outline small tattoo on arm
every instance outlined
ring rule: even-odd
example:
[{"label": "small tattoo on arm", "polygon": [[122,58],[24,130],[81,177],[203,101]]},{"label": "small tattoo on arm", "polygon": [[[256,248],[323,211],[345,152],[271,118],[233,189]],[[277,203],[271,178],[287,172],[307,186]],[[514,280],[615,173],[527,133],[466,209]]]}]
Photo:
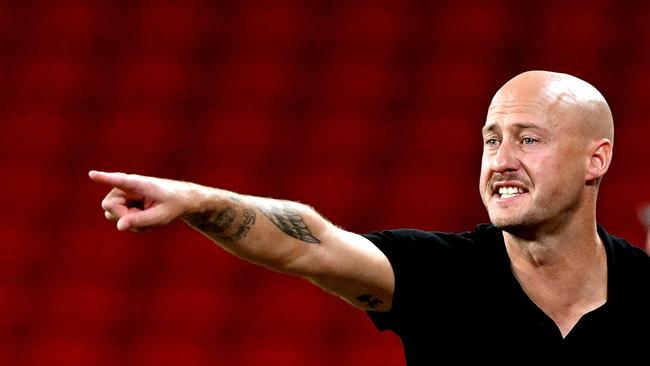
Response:
[{"label": "small tattoo on arm", "polygon": [[260,207],[261,212],[276,226],[287,235],[308,243],[321,243],[319,239],[314,236],[298,211],[287,204],[279,204]]},{"label": "small tattoo on arm", "polygon": [[363,303],[366,303],[369,307],[373,309],[378,305],[383,303],[383,301],[368,294],[362,294],[364,295],[357,296],[355,299]]},{"label": "small tattoo on arm", "polygon": [[242,222],[236,232],[231,236],[237,240],[239,240],[245,237],[252,226],[255,222],[256,218],[256,214],[254,210],[250,209],[244,209],[242,213],[243,217]]},{"label": "small tattoo on arm", "polygon": [[208,212],[202,213],[197,215],[195,222],[197,227],[202,231],[216,234],[220,234],[224,232],[229,229],[232,225],[234,221],[234,211],[230,206],[224,210],[219,212]]},{"label": "small tattoo on arm", "polygon": [[187,219],[190,224],[211,237],[217,240],[221,240],[229,242],[233,242],[244,238],[255,223],[256,219],[256,214],[254,210],[248,208],[238,209],[229,207],[220,211],[207,211],[190,215]]}]

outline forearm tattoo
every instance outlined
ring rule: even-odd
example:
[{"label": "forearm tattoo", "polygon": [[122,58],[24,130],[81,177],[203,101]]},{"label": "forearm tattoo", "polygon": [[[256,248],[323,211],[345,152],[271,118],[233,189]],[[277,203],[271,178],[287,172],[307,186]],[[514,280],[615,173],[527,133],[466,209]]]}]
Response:
[{"label": "forearm tattoo", "polygon": [[369,307],[373,309],[378,305],[383,303],[383,301],[368,294],[364,294],[354,298],[362,303],[366,303]]},{"label": "forearm tattoo", "polygon": [[313,235],[302,217],[297,210],[284,203],[277,204],[260,206],[260,211],[276,226],[287,235],[308,243],[312,243],[316,244],[321,243],[320,240]]},{"label": "forearm tattoo", "polygon": [[228,207],[220,211],[208,211],[192,214],[187,217],[187,221],[193,226],[218,241],[220,240],[228,242],[232,242],[240,240],[246,236],[256,220],[256,214],[253,209]]}]

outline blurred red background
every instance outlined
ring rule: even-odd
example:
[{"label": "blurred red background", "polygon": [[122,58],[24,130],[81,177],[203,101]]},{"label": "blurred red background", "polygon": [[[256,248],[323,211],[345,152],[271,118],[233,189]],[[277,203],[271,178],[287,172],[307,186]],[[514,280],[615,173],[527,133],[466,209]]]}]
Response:
[{"label": "blurred red background", "polygon": [[400,342],[393,334],[377,332],[364,314],[302,280],[267,271],[230,256],[180,222],[147,234],[120,233],[103,218],[100,202],[107,190],[86,178],[88,169],[120,171],[187,180],[246,193],[295,200],[310,204],[335,223],[356,233],[399,226],[461,232],[487,220],[477,190],[482,143],[480,131],[491,96],[509,78],[527,69],[565,71],[595,84],[610,102],[616,121],[615,160],[601,190],[598,219],[611,232],[640,245],[645,235],[635,211],[650,198],[648,96],[650,81],[650,5],[641,1],[342,1],[12,1],[0,3],[0,145],[2,218],[0,222],[0,364],[15,365],[404,365]]}]

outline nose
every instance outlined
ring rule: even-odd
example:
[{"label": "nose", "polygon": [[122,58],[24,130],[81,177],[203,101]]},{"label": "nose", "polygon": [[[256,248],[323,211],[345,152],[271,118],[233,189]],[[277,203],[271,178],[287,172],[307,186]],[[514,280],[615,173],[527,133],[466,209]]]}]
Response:
[{"label": "nose", "polygon": [[495,172],[500,172],[515,171],[519,169],[519,161],[516,155],[515,147],[513,147],[511,142],[504,140],[500,145],[496,153],[492,162],[492,170]]}]

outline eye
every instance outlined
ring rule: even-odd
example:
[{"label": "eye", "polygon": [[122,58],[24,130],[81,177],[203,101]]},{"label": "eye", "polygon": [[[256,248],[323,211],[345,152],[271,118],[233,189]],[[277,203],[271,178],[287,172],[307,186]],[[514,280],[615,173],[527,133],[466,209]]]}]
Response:
[{"label": "eye", "polygon": [[534,138],[530,137],[525,137],[522,139],[522,143],[525,145],[530,145],[535,143],[539,141],[538,140]]},{"label": "eye", "polygon": [[499,141],[497,139],[493,138],[490,138],[485,140],[485,145],[490,147],[498,145]]}]

